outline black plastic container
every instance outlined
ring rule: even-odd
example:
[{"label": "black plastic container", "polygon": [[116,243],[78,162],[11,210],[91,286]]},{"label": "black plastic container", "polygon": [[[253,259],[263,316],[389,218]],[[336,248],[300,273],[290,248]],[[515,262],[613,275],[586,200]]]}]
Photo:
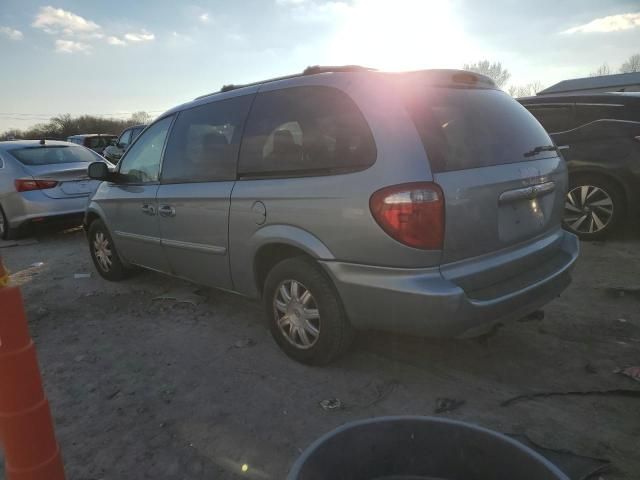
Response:
[{"label": "black plastic container", "polygon": [[496,432],[466,423],[440,418],[403,416],[375,418],[349,423],[323,436],[306,449],[292,467],[288,480],[441,480],[569,480],[559,469],[537,453],[516,441]]}]

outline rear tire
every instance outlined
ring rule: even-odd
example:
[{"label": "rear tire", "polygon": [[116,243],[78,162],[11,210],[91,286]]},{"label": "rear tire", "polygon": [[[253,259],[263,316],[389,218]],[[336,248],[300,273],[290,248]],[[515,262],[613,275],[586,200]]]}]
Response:
[{"label": "rear tire", "polygon": [[89,225],[88,236],[89,246],[92,259],[95,267],[99,274],[105,279],[111,281],[120,281],[130,276],[131,270],[125,267],[121,261],[109,232],[102,220],[96,219]]},{"label": "rear tire", "polygon": [[10,228],[7,218],[1,205],[0,208],[0,240],[11,240],[17,237],[17,230]]},{"label": "rear tire", "polygon": [[569,182],[569,189],[566,200],[563,223],[565,229],[577,235],[584,240],[597,240],[602,239],[617,229],[626,216],[626,203],[624,191],[616,182],[596,174],[581,174],[570,177]]},{"label": "rear tire", "polygon": [[272,268],[266,278],[263,293],[264,305],[273,338],[283,351],[290,357],[299,362],[310,365],[326,365],[339,357],[347,351],[352,341],[354,332],[347,318],[334,286],[314,260],[304,257],[295,257],[283,260]]}]

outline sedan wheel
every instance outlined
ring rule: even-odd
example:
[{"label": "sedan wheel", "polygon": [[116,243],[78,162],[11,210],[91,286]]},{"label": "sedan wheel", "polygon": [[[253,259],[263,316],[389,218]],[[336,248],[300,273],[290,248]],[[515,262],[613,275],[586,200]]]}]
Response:
[{"label": "sedan wheel", "polygon": [[581,185],[573,188],[568,192],[565,207],[565,214],[564,221],[567,228],[578,234],[594,235],[604,231],[610,224],[614,216],[614,204],[613,200],[608,192],[601,188],[593,185]]}]

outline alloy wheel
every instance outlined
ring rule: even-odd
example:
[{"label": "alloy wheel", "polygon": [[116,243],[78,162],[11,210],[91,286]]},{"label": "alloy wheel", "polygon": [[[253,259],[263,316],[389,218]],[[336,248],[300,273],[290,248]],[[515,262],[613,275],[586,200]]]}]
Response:
[{"label": "alloy wheel", "polygon": [[273,305],[274,316],[278,327],[286,340],[296,347],[302,349],[309,349],[317,343],[320,332],[320,316],[317,304],[310,290],[301,283],[295,280],[285,280],[280,283],[274,294]]},{"label": "alloy wheel", "polygon": [[610,224],[614,214],[614,205],[611,197],[604,189],[591,185],[582,185],[574,188],[568,192],[565,204],[564,219],[564,223],[569,229],[578,233],[589,234],[593,234],[599,232],[604,229]]},{"label": "alloy wheel", "polygon": [[101,269],[105,272],[109,272],[111,268],[113,256],[109,240],[104,234],[105,233],[99,231],[95,234],[94,238],[93,245],[95,256]]}]

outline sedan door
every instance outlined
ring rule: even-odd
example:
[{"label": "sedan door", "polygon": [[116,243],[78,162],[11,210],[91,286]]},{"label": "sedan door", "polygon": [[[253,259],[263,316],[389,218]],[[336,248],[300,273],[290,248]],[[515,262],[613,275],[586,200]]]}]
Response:
[{"label": "sedan door", "polygon": [[224,99],[191,108],[180,112],[168,142],[162,170],[161,184],[158,193],[158,214],[163,246],[174,274],[201,284],[228,289],[232,288],[229,267],[228,242],[228,230],[230,199],[236,176],[236,166],[242,127],[250,106],[252,94]]},{"label": "sedan door", "polygon": [[165,272],[169,272],[169,264],[162,250],[159,231],[157,202],[156,198],[159,185],[159,173],[162,154],[169,129],[173,118],[165,117],[147,130],[131,147],[121,161],[117,183],[108,183],[105,199],[99,202],[105,213],[105,218],[119,253],[128,261],[134,264],[155,270]]}]

